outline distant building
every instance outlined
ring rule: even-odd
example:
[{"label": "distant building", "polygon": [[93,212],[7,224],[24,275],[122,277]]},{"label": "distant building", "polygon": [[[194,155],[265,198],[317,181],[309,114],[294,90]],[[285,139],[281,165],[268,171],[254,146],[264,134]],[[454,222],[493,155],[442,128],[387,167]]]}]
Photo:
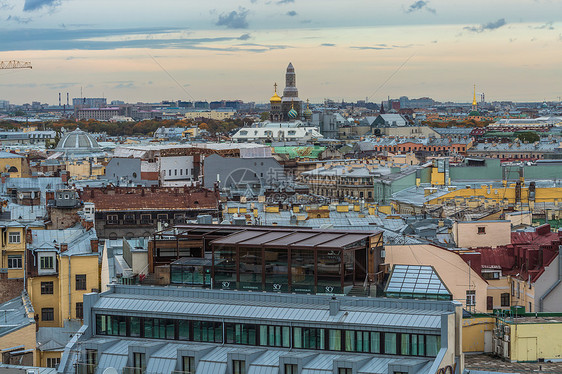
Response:
[{"label": "distant building", "polygon": [[204,214],[219,215],[219,200],[217,195],[214,191],[205,189],[180,187],[174,188],[108,187],[106,188],[85,188],[81,193],[82,201],[92,203],[95,214],[95,226],[100,238],[108,239],[129,238],[152,235],[160,223],[164,225],[185,223],[188,219],[195,219],[197,215]]},{"label": "distant building", "polygon": [[83,107],[75,110],[75,115],[77,120],[89,120],[106,121],[110,121],[111,119],[120,115],[120,109],[117,107],[103,107],[97,108]]},{"label": "distant building", "polygon": [[73,106],[75,109],[82,108],[102,108],[107,106],[107,99],[105,98],[73,98],[72,100]]}]

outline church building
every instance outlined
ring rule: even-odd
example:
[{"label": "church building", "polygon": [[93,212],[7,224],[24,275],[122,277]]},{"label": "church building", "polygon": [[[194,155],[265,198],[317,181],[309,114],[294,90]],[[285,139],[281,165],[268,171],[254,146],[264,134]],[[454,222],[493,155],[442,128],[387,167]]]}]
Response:
[{"label": "church building", "polygon": [[308,108],[308,104],[305,110],[303,110],[303,101],[298,96],[298,90],[296,86],[296,72],[291,62],[286,69],[286,82],[282,98],[277,93],[277,84],[274,85],[275,89],[274,95],[270,99],[271,108],[270,111],[270,120],[274,122],[283,122],[292,121],[305,118],[309,119],[312,115],[312,113]]}]

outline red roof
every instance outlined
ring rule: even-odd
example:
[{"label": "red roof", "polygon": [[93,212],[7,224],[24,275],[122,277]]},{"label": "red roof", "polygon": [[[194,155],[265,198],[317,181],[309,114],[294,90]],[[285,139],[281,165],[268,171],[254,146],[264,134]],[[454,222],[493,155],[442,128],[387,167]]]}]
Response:
[{"label": "red roof", "polygon": [[[534,232],[512,232],[511,237],[511,244],[494,248],[484,247],[473,249],[471,254],[468,253],[462,256],[465,261],[471,261],[471,265],[476,271],[480,272],[482,268],[494,268],[501,267],[503,275],[509,275],[518,276],[523,279],[530,278],[533,283],[541,276],[544,271],[544,267],[549,265],[558,254],[559,246],[561,243],[559,233],[551,232],[550,225],[546,224],[536,228]],[[474,251],[480,254],[479,259],[475,258]]]}]

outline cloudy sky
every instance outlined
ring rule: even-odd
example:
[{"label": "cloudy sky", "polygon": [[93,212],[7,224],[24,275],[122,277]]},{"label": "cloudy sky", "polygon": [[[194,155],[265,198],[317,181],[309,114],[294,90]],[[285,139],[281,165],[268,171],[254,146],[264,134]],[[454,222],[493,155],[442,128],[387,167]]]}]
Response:
[{"label": "cloudy sky", "polygon": [[15,103],[38,101],[57,104],[59,92],[75,97],[85,96],[136,101],[241,99],[245,101],[266,102],[272,93],[274,81],[284,87],[284,71],[290,60],[295,66],[300,97],[315,102],[328,98],[339,100],[369,99],[378,102],[387,97],[407,96],[413,98],[428,96],[438,100],[471,101],[473,84],[491,100],[537,101],[558,99],[562,94],[562,1],[558,0],[416,0],[30,0],[0,0],[0,60],[23,60],[33,62],[33,70],[0,70],[0,98]]}]

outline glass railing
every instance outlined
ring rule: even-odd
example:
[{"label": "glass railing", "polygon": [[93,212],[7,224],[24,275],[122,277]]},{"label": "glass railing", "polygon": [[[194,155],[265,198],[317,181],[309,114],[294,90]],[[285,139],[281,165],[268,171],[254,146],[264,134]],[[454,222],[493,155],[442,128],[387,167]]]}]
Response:
[{"label": "glass railing", "polygon": [[124,367],[122,370],[122,374],[145,374],[145,368],[129,367]]},{"label": "glass railing", "polygon": [[97,366],[98,365],[93,364],[81,363],[76,363],[75,366],[75,373],[78,374],[94,374],[96,370]]}]

